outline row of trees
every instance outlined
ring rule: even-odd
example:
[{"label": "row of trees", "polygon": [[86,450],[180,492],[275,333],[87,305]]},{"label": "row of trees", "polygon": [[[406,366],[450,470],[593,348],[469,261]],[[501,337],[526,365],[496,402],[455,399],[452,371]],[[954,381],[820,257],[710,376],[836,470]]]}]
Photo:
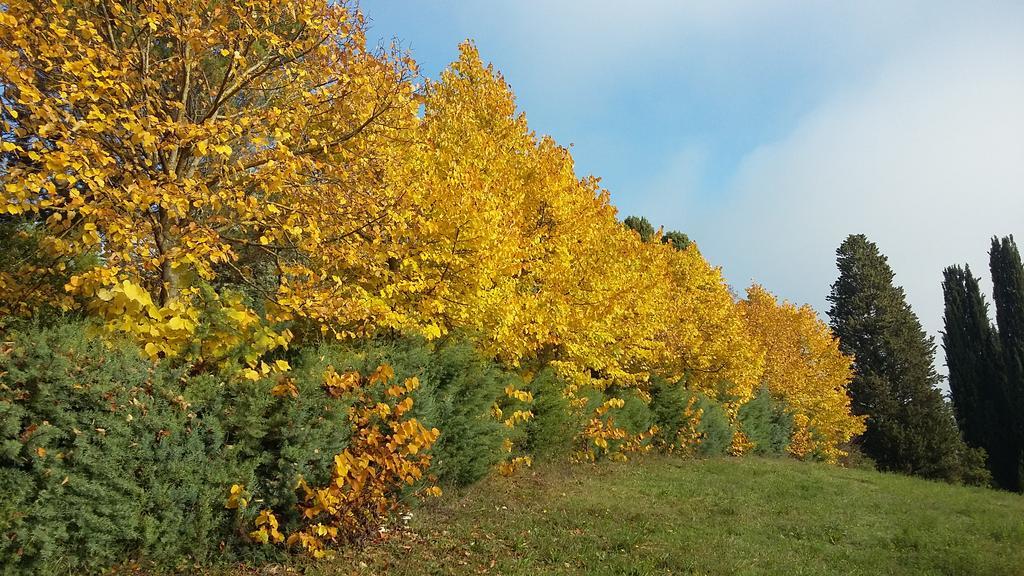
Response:
[{"label": "row of trees", "polygon": [[935,342],[925,331],[906,301],[903,289],[893,285],[893,272],[876,245],[860,234],[848,237],[837,251],[840,274],[829,295],[831,324],[843,351],[855,357],[853,378],[850,388],[854,413],[866,416],[866,430],[857,443],[881,468],[926,477],[983,481],[988,473],[996,486],[1018,492],[1024,489],[1024,271],[1013,236],[993,239],[989,254],[998,328],[991,322],[987,301],[969,267],[955,265],[944,269],[942,286],[945,304],[942,343],[949,372],[950,406],[937,387],[943,378],[934,370]]},{"label": "row of trees", "polygon": [[[973,454],[960,442],[931,365],[934,351],[877,248],[860,235],[849,238],[839,250],[840,278],[832,288],[832,332],[808,309],[781,303],[757,285],[740,301],[684,233],[658,231],[644,218],[629,217],[623,226],[595,177],[577,178],[569,150],[531,132],[506,83],[469,42],[436,82],[419,77],[415,62],[402,51],[367,49],[363,14],[346,2],[239,0],[212,7],[200,2],[66,2],[59,0],[15,0],[0,10],[0,99],[2,190],[0,233],[13,250],[0,256],[0,313],[14,318],[49,310],[85,312],[112,335],[129,335],[153,358],[237,371],[254,380],[288,368],[271,360],[290,347],[400,333],[436,340],[454,332],[465,335],[487,356],[528,374],[550,365],[567,384],[565,395],[575,402],[583,391],[633,389],[644,397],[654,374],[724,402],[730,417],[765,387],[794,413],[793,453],[835,460],[867,423],[861,445],[882,467],[935,477],[959,478]],[[590,453],[605,452],[616,406],[593,413]],[[1000,329],[1007,382],[1019,382],[1021,352],[1005,343],[1021,328]],[[1002,458],[989,441],[970,431],[968,441]]]},{"label": "row of trees", "polygon": [[[469,42],[437,82],[421,78],[407,53],[367,49],[362,14],[349,2],[241,0],[211,6],[199,1],[82,2],[14,0],[0,12],[0,120],[3,124],[3,224],[24,250],[0,270],[0,313],[27,316],[45,309],[84,311],[101,321],[108,334],[129,334],[153,358],[235,368],[254,379],[286,369],[269,360],[283,350],[329,339],[350,340],[384,334],[415,333],[434,340],[455,332],[467,334],[485,354],[528,373],[549,364],[565,379],[571,399],[584,390],[630,387],[643,392],[654,373],[725,401],[732,415],[764,385],[781,397],[812,393],[823,402],[798,401],[801,429],[816,453],[833,460],[862,424],[849,413],[844,390],[849,360],[828,344],[828,331],[761,291],[741,307],[717,270],[684,235],[631,231],[622,225],[595,177],[577,178],[569,151],[530,130],[506,83]],[[806,336],[823,343],[798,355],[797,364],[767,365],[774,356],[766,343]],[[829,368],[806,381],[801,367],[819,365],[826,354]],[[780,307],[780,314],[745,314],[759,307]],[[790,324],[750,326],[788,318],[800,316]],[[611,419],[614,408],[593,417]]]},{"label": "row of trees", "polygon": [[1024,360],[1024,271],[1016,244],[1012,237],[993,238],[989,256],[998,328],[992,324],[987,303],[975,277],[968,266],[950,266],[944,270],[943,289],[945,304],[943,343],[949,374],[949,385],[956,416],[965,440],[972,446],[985,450],[988,456],[988,467],[996,484],[1006,490],[1024,491]]}]

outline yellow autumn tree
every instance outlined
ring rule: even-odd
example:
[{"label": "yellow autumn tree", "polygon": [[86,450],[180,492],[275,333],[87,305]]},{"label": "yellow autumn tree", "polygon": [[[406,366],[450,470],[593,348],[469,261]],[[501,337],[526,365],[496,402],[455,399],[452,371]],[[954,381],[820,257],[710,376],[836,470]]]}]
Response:
[{"label": "yellow autumn tree", "polygon": [[348,2],[247,0],[212,4],[187,0],[100,1],[12,0],[0,14],[0,81],[2,85],[3,150],[8,158],[0,213],[20,217],[40,232],[39,250],[58,268],[77,255],[94,254],[91,264],[74,272],[63,293],[42,293],[32,269],[11,269],[0,280],[0,301],[8,311],[19,301],[57,300],[65,307],[83,305],[105,317],[114,329],[133,332],[154,355],[175,355],[187,347],[195,334],[200,315],[212,304],[248,338],[264,339],[266,347],[283,343],[288,335],[270,331],[269,323],[290,319],[335,332],[357,331],[371,324],[401,324],[384,299],[391,272],[384,240],[388,227],[401,227],[407,213],[396,208],[401,194],[379,184],[384,165],[394,159],[393,144],[416,122],[411,60],[366,50],[363,18]]},{"label": "yellow autumn tree", "polygon": [[484,64],[472,43],[462,44],[459,59],[425,90],[424,116],[414,150],[394,173],[392,181],[408,183],[413,210],[421,218],[400,242],[408,258],[396,266],[419,296],[410,302],[425,321],[436,318],[440,332],[459,328],[476,335],[485,351],[514,365],[539,354],[576,364],[576,370],[626,377],[625,365],[637,359],[635,343],[645,339],[653,343],[657,333],[646,321],[656,317],[643,283],[655,283],[656,275],[648,274],[643,247],[619,226],[607,194],[592,178],[578,179],[569,152],[548,138],[536,138],[517,109],[511,89],[493,68]]},{"label": "yellow autumn tree", "polygon": [[740,304],[748,331],[764,352],[766,360],[761,382],[774,395],[783,400],[794,419],[794,429],[790,450],[795,456],[802,457],[817,454],[832,462],[843,455],[841,447],[864,429],[863,418],[851,415],[847,386],[852,376],[852,358],[840,352],[837,339],[809,306],[798,307],[787,302],[779,303],[774,296],[757,284],[747,289],[747,299]]},{"label": "yellow autumn tree", "polygon": [[409,187],[409,209],[417,215],[406,236],[395,242],[404,250],[395,275],[411,289],[399,290],[410,309],[433,334],[457,329],[473,336],[483,351],[514,366],[524,362],[552,362],[575,388],[634,384],[651,370],[663,331],[654,326],[663,319],[655,308],[654,290],[663,284],[658,269],[649,267],[646,247],[620,226],[608,196],[594,178],[577,178],[569,151],[531,132],[523,115],[517,111],[511,89],[492,67],[484,64],[472,43],[462,44],[459,59],[424,89],[424,116],[406,161],[394,164],[390,182]]},{"label": "yellow autumn tree", "polygon": [[742,315],[719,268],[713,267],[703,258],[695,243],[680,251],[658,242],[667,254],[667,265],[671,278],[671,290],[666,312],[672,319],[667,337],[670,349],[666,373],[685,375],[690,388],[726,402],[727,407],[735,408],[752,397],[763,369],[763,353],[751,338],[743,321]]},{"label": "yellow autumn tree", "polygon": [[[461,47],[461,57],[425,88],[423,120],[413,134],[414,143],[401,163],[395,165],[389,180],[397,188],[404,188],[410,212],[417,217],[403,236],[392,238],[391,245],[403,252],[394,254],[395,301],[426,325],[429,336],[457,328],[473,331],[504,332],[522,299],[517,298],[515,276],[530,251],[522,245],[522,226],[517,217],[527,192],[525,186],[534,142],[523,117],[516,115],[513,97],[493,71],[483,66],[471,44]],[[509,341],[499,351],[488,346],[488,351],[514,359],[522,346]]]}]

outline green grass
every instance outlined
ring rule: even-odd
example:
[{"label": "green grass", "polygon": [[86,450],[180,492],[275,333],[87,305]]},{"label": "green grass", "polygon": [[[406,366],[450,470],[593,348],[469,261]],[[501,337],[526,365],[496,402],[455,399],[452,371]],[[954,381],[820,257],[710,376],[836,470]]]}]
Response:
[{"label": "green grass", "polygon": [[419,575],[424,574],[778,574],[788,576],[811,574],[976,574],[981,575],[1024,574],[1024,497],[985,489],[961,487],[868,471],[843,469],[782,459],[730,459],[684,460],[653,456],[625,464],[541,466],[510,479],[492,478],[414,511],[406,533],[392,532],[384,541],[330,561],[307,565],[305,573],[318,576],[349,574]]}]

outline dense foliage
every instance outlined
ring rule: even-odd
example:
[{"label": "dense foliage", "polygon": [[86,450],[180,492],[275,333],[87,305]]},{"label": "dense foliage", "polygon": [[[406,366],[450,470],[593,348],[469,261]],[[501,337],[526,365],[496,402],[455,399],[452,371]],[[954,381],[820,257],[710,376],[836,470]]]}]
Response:
[{"label": "dense foliage", "polygon": [[[5,573],[17,567],[33,573],[86,573],[123,560],[169,564],[218,558],[223,542],[230,557],[243,553],[239,546],[256,513],[241,506],[228,506],[232,484],[244,485],[249,498],[258,498],[266,507],[288,511],[295,508],[294,483],[301,476],[313,481],[325,480],[332,456],[343,449],[348,440],[347,403],[330,398],[313,380],[296,380],[297,398],[283,398],[272,393],[274,381],[228,380],[216,374],[190,375],[187,369],[152,362],[136,347],[84,336],[81,324],[69,324],[50,329],[35,328],[12,333],[0,354],[0,423],[3,451],[0,461],[0,484],[5,495],[0,513],[0,555]],[[299,521],[297,512],[281,519],[291,527]]]}]

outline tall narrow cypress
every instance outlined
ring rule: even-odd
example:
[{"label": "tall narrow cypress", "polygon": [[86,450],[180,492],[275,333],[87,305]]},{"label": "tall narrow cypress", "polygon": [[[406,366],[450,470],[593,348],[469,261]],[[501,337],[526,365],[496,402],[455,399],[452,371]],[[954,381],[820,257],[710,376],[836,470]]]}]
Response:
[{"label": "tall narrow cypress", "polygon": [[874,460],[881,469],[954,481],[963,479],[964,470],[963,457],[967,452],[948,406],[936,386],[942,380],[933,367],[935,341],[924,332],[918,319],[907,303],[903,289],[893,285],[893,272],[876,245],[862,235],[850,235],[837,250],[837,263],[840,274],[829,295],[831,324],[843,351],[854,356],[854,377],[849,388],[855,414],[867,415],[866,430],[860,440],[861,449]]},{"label": "tall narrow cypress", "polygon": [[1006,432],[1007,448],[1010,452],[1013,485],[1009,488],[1024,492],[1024,270],[1014,238],[1010,236],[1001,239],[993,238],[990,253],[990,263],[997,320],[1005,372],[1003,409],[1010,426]]},{"label": "tall narrow cypress", "polygon": [[945,306],[942,342],[949,374],[948,380],[956,418],[966,442],[973,447],[984,449],[988,456],[988,466],[997,485],[1006,489],[1016,489],[1016,462],[1013,457],[1012,426],[1007,417],[1005,406],[1003,363],[996,329],[992,326],[988,313],[988,305],[981,292],[978,280],[972,275],[969,267],[951,266],[944,270],[942,284]]}]

